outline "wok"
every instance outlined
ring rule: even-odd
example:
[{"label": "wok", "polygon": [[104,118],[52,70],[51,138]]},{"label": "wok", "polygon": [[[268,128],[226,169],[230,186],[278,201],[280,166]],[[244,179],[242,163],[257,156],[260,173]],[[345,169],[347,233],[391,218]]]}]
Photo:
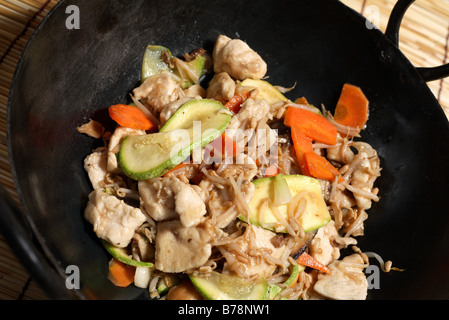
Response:
[{"label": "wok", "polygon": [[[220,34],[243,39],[268,62],[270,82],[284,86],[297,85],[288,97],[306,96],[311,103],[318,105],[322,103],[332,111],[344,82],[361,86],[370,101],[370,117],[367,129],[362,132],[363,139],[377,148],[383,167],[382,175],[378,182],[381,199],[369,212],[364,236],[358,240],[362,251],[374,251],[405,271],[380,274],[379,289],[369,290],[368,299],[449,299],[449,217],[446,204],[449,187],[449,125],[438,103],[425,83],[449,75],[449,66],[420,69],[415,68],[397,47],[400,22],[412,0],[400,0],[392,13],[386,33],[367,27],[366,19],[336,0],[240,1],[184,0],[180,6],[178,1],[66,0],[60,2],[45,19],[26,46],[16,71],[10,93],[8,115],[8,143],[12,168],[21,204],[20,211],[3,195],[1,225],[6,238],[31,274],[52,299],[134,299],[147,298],[146,290],[131,287],[124,289],[114,287],[107,279],[107,268],[109,257],[82,216],[91,187],[83,167],[83,158],[99,145],[97,141],[76,132],[76,127],[93,118],[109,127],[105,111],[110,104],[130,102],[128,93],[139,84],[141,60],[146,44],[159,44],[170,48],[177,57],[198,47],[212,50],[215,39]],[[71,10],[65,11],[69,5],[77,5],[80,13],[80,29],[68,29],[65,24]],[[68,266],[77,266],[80,272],[80,289],[67,289]]]}]

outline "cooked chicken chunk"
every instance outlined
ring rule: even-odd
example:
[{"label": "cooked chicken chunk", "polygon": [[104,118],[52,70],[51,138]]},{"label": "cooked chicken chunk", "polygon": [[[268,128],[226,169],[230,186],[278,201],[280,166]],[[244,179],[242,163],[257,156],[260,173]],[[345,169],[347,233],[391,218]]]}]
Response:
[{"label": "cooked chicken chunk", "polygon": [[[369,159],[368,155],[363,151],[358,153],[358,157],[362,158],[359,164],[352,174],[351,185],[360,189],[368,194],[372,193],[374,181],[373,177],[376,178],[378,177],[373,174],[379,166],[378,158]],[[363,210],[367,210],[371,208],[372,202],[372,198],[370,198],[360,194],[354,193],[354,197],[356,201],[359,208]]]},{"label": "cooked chicken chunk", "polygon": [[175,101],[179,98],[182,91],[178,83],[174,80],[172,76],[166,73],[160,73],[162,74],[155,75],[148,78],[137,88],[133,89],[133,93],[136,99],[146,99],[147,103],[152,107],[154,112],[158,114],[164,106],[171,102]]},{"label": "cooked chicken chunk", "polygon": [[164,184],[162,179],[156,178],[152,178],[147,180],[138,182],[138,187],[139,193],[142,199],[145,209],[152,219],[156,221],[170,220],[175,219],[179,217],[175,210],[174,195],[172,189]]},{"label": "cooked chicken chunk", "polygon": [[[224,269],[235,271],[238,273],[242,273],[247,277],[257,276],[269,278],[277,268],[277,265],[271,261],[270,257],[275,258],[272,260],[278,260],[289,250],[285,244],[278,247],[274,246],[271,240],[277,235],[273,232],[253,225],[251,225],[244,235],[234,242],[218,247],[227,261]],[[242,252],[244,256],[239,256]]]},{"label": "cooked chicken chunk", "polygon": [[139,208],[132,207],[114,196],[109,195],[100,190],[95,190],[89,194],[89,201],[84,213],[85,217],[93,226],[94,231],[98,237],[109,242],[118,247],[126,247],[131,241],[136,229],[146,221],[146,217]]},{"label": "cooked chicken chunk", "polygon": [[183,92],[186,97],[197,98],[206,98],[207,94],[207,91],[199,84],[195,84],[184,90],[183,91]]},{"label": "cooked chicken chunk", "polygon": [[207,203],[208,209],[210,213],[211,219],[211,223],[218,228],[224,228],[230,224],[239,214],[237,210],[235,205],[227,195],[227,197],[223,197],[219,190],[213,189],[210,193],[209,199]]},{"label": "cooked chicken chunk", "polygon": [[346,257],[342,260],[335,261],[328,266],[332,273],[328,274],[319,275],[318,281],[314,284],[314,290],[323,296],[329,299],[340,300],[366,300],[368,285],[363,269],[366,267],[362,258],[357,254],[353,254],[353,255]]},{"label": "cooked chicken chunk", "polygon": [[182,98],[170,103],[166,105],[161,109],[160,116],[160,125],[163,126],[173,115],[180,108],[185,104],[194,98],[188,97],[186,98]]},{"label": "cooked chicken chunk", "polygon": [[[359,210],[366,210],[370,209],[373,201],[378,201],[378,197],[375,189],[373,189],[375,180],[380,176],[380,161],[375,150],[370,146],[365,143],[355,142],[349,142],[347,138],[343,138],[338,134],[337,142],[340,146],[333,148],[327,148],[327,158],[330,160],[336,161],[346,165],[340,169],[341,173],[349,176],[348,182],[351,185],[347,188],[352,191],[351,186],[363,192],[353,192],[354,199]],[[354,152],[350,147],[355,147],[358,152]]]},{"label": "cooked chicken chunk", "polygon": [[145,131],[141,130],[138,130],[130,128],[122,127],[117,127],[114,131],[109,141],[108,147],[107,166],[107,171],[118,174],[121,173],[121,170],[118,163],[116,154],[120,151],[120,147],[122,142],[127,136],[136,135],[145,135]]},{"label": "cooked chicken chunk", "polygon": [[221,72],[216,74],[215,74],[211,81],[210,80],[209,86],[207,90],[207,98],[211,98],[220,101],[226,100],[230,100],[234,96],[236,87],[235,81],[225,72]]},{"label": "cooked chicken chunk", "polygon": [[89,122],[78,127],[77,130],[79,133],[83,133],[89,136],[94,138],[99,139],[103,136],[105,130],[103,126],[98,122],[94,120],[92,120],[91,118]]},{"label": "cooked chicken chunk", "polygon": [[333,220],[325,226],[319,229],[315,237],[312,241],[309,247],[309,254],[318,261],[325,265],[327,265],[331,262],[338,259],[340,256],[340,251],[338,247],[333,244],[333,239],[339,236]]},{"label": "cooked chicken chunk", "polygon": [[217,39],[213,53],[214,69],[215,73],[226,72],[234,79],[243,80],[247,78],[260,79],[264,77],[267,71],[267,65],[263,59],[243,41],[238,39],[232,39],[221,34]]},{"label": "cooked chicken chunk", "polygon": [[348,237],[348,238],[341,237],[336,229],[334,221],[330,221],[327,225],[319,229],[316,235],[312,241],[309,247],[309,251],[310,255],[323,264],[327,265],[333,261],[340,258],[340,249],[352,244],[356,244],[356,240],[353,238]]},{"label": "cooked chicken chunk", "polygon": [[[265,154],[273,145],[277,143],[277,135],[276,131],[271,129],[265,122],[271,106],[265,100],[257,101],[257,102],[250,98],[243,103],[240,111],[233,116],[226,130],[226,135],[234,139],[241,148],[247,145],[247,153],[251,159],[257,159]],[[237,159],[237,163],[240,163]]]},{"label": "cooked chicken chunk", "polygon": [[227,128],[227,134],[229,130],[231,133],[233,129],[255,129],[260,121],[268,115],[270,108],[269,104],[264,100],[259,101],[257,102],[250,98],[243,103],[240,111],[232,117],[231,121]]},{"label": "cooked chicken chunk", "polygon": [[159,222],[157,227],[156,246],[156,255],[155,264],[157,269],[164,272],[182,272],[192,268],[198,267],[204,264],[209,258],[211,254],[211,244],[209,243],[211,239],[211,234],[207,224],[194,227],[190,227],[186,228],[178,219],[171,221],[167,221]]},{"label": "cooked chicken chunk", "polygon": [[93,189],[97,189],[102,187],[102,183],[105,179],[107,172],[107,154],[106,149],[102,147],[95,150],[89,155],[85,158],[84,163],[84,167],[87,173],[91,183],[93,187]]},{"label": "cooked chicken chunk", "polygon": [[330,160],[336,161],[340,163],[348,163],[352,161],[355,155],[353,151],[351,149],[347,138],[343,138],[338,132],[337,137],[337,143],[338,147],[332,147],[327,149],[327,153],[326,157]]},{"label": "cooked chicken chunk", "polygon": [[188,184],[174,177],[166,177],[164,178],[154,178],[143,181],[139,181],[138,186],[145,208],[149,215],[156,221],[172,220],[179,218],[181,222],[185,227],[189,227],[197,225],[202,221],[202,217],[206,214],[206,206],[198,193]]}]

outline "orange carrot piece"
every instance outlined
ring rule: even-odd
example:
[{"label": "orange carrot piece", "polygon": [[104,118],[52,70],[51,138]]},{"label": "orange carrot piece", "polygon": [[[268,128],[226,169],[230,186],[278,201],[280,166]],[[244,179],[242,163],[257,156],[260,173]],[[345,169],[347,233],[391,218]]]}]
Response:
[{"label": "orange carrot piece", "polygon": [[241,96],[237,95],[236,95],[228,101],[225,105],[226,108],[231,111],[235,113],[237,113],[240,111],[242,103],[243,103],[243,99]]},{"label": "orange carrot piece", "polygon": [[331,274],[332,273],[330,269],[326,266],[315,259],[306,252],[305,252],[301,254],[297,260],[297,262],[301,265],[309,267],[326,273]]},{"label": "orange carrot piece", "polygon": [[235,113],[238,113],[241,109],[242,103],[249,98],[251,91],[252,90],[247,90],[249,91],[244,91],[239,94],[236,95],[228,101],[225,105],[226,108],[231,111]]},{"label": "orange carrot piece", "polygon": [[108,110],[111,118],[121,126],[134,129],[141,130],[152,130],[155,126],[149,118],[138,108],[133,106],[120,104],[110,106]]},{"label": "orange carrot piece", "polygon": [[117,260],[113,259],[109,265],[109,272],[108,277],[111,282],[115,285],[119,287],[126,287],[134,282],[135,267],[125,264]]},{"label": "orange carrot piece", "polygon": [[307,99],[304,97],[300,97],[302,98],[298,98],[294,101],[296,102],[294,103],[307,105],[309,104]]},{"label": "orange carrot piece", "polygon": [[295,151],[296,156],[302,173],[304,175],[310,176],[310,172],[309,172],[305,158],[305,154],[313,151],[312,140],[304,134],[304,133],[298,125],[294,124],[291,128],[291,132],[292,140]]},{"label": "orange carrot piece", "polygon": [[369,102],[365,95],[359,87],[346,83],[343,87],[338,101],[336,107],[334,115],[334,119],[336,122],[346,126],[362,129],[365,125],[368,119],[369,107]]},{"label": "orange carrot piece", "polygon": [[309,171],[310,176],[315,178],[329,181],[333,182],[339,176],[339,182],[344,181],[339,172],[328,160],[314,152],[308,152],[304,154],[305,162],[307,163],[307,167]]},{"label": "orange carrot piece", "polygon": [[295,125],[299,126],[306,135],[313,140],[324,143],[330,145],[335,145],[337,141],[337,129],[331,122],[321,115],[308,110],[293,107],[289,107],[286,113],[284,120],[284,124],[289,127]]},{"label": "orange carrot piece", "polygon": [[209,144],[212,148],[211,155],[214,156],[214,150],[226,156],[231,156],[233,157],[237,155],[240,151],[240,150],[236,142],[230,137],[223,133],[221,136]]},{"label": "orange carrot piece", "polygon": [[279,170],[276,164],[272,164],[265,170],[264,177],[273,177],[279,174]]},{"label": "orange carrot piece", "polygon": [[189,162],[183,162],[179,164],[172,169],[168,171],[164,174],[163,173],[163,177],[165,177],[169,175],[171,173],[186,166],[190,164]]}]

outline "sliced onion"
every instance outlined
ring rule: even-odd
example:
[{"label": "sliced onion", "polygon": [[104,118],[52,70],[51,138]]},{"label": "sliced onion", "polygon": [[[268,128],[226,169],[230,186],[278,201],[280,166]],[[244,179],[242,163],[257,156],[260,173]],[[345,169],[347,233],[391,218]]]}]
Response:
[{"label": "sliced onion", "polygon": [[149,267],[136,267],[134,279],[134,283],[136,287],[143,288],[147,288],[149,284],[150,281],[151,271]]},{"label": "sliced onion", "polygon": [[289,203],[292,201],[292,196],[288,185],[283,175],[278,175],[275,177],[274,186],[274,197],[273,204],[277,206]]}]

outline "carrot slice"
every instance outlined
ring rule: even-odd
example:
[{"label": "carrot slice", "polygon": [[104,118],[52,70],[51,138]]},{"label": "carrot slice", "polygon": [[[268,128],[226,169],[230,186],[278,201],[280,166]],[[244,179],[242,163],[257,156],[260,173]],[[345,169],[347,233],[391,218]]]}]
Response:
[{"label": "carrot slice", "polygon": [[119,287],[126,287],[134,282],[135,267],[125,264],[117,260],[112,259],[109,265],[109,272],[108,277],[111,282],[115,285]]},{"label": "carrot slice", "polygon": [[241,96],[237,95],[236,95],[228,101],[225,105],[226,108],[231,111],[235,113],[237,113],[240,111],[242,103],[243,103],[243,99]]},{"label": "carrot slice", "polygon": [[298,98],[294,101],[296,102],[294,103],[307,105],[309,104],[307,99],[304,97],[300,97],[302,98]]},{"label": "carrot slice", "polygon": [[299,126],[295,124],[291,128],[291,132],[292,140],[295,151],[296,156],[302,173],[304,175],[310,176],[310,173],[308,169],[307,164],[305,157],[305,153],[313,152],[312,140],[306,136]]},{"label": "carrot slice", "polygon": [[147,116],[138,108],[133,106],[120,104],[110,106],[108,110],[111,118],[121,126],[134,129],[141,130],[152,130],[155,126]]},{"label": "carrot slice", "polygon": [[301,254],[297,260],[297,262],[301,265],[309,267],[326,273],[331,274],[331,270],[326,266],[315,259],[306,252],[305,252]]},{"label": "carrot slice", "polygon": [[183,162],[179,164],[172,169],[168,171],[164,174],[163,173],[163,177],[166,177],[171,173],[179,169],[183,168],[191,163],[188,162]]},{"label": "carrot slice", "polygon": [[328,120],[323,116],[319,114],[303,109],[293,107],[289,107],[286,113],[284,120],[284,124],[289,127],[295,125],[299,126],[306,135],[313,140],[321,142],[330,145],[335,145],[337,141],[337,128]]},{"label": "carrot slice", "polygon": [[233,157],[237,155],[240,151],[240,150],[236,142],[230,137],[224,133],[221,136],[209,144],[210,148],[212,146],[211,155],[214,156],[214,150],[218,152],[219,154],[223,154],[228,157],[232,156]]},{"label": "carrot slice", "polygon": [[264,177],[273,177],[278,175],[279,174],[279,170],[276,164],[272,164],[265,170]]},{"label": "carrot slice", "polygon": [[346,126],[362,129],[365,125],[368,119],[369,106],[369,102],[365,95],[359,87],[347,83],[344,84],[342,89],[341,94],[337,103],[334,115],[334,119],[336,122]]},{"label": "carrot slice", "polygon": [[344,181],[339,172],[328,160],[314,152],[308,152],[304,154],[305,162],[307,163],[307,167],[309,171],[310,176],[318,179],[327,180],[333,182],[339,176],[339,182]]},{"label": "carrot slice", "polygon": [[246,90],[248,91],[244,91],[239,94],[236,95],[228,101],[225,105],[226,108],[231,111],[235,113],[238,113],[241,109],[242,103],[249,98],[251,91],[252,90]]}]

